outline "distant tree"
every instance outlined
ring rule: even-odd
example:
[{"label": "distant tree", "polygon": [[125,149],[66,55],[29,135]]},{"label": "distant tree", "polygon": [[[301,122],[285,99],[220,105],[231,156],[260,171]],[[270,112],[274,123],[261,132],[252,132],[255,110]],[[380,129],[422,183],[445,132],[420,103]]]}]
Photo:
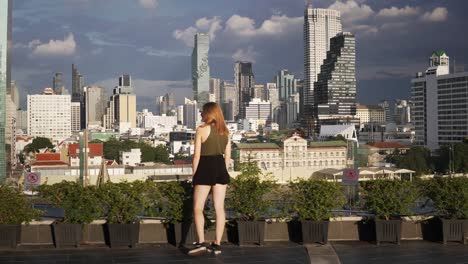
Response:
[{"label": "distant tree", "polygon": [[121,151],[129,151],[132,149],[140,149],[142,156],[142,162],[160,162],[169,163],[169,153],[166,147],[164,146],[153,147],[144,142],[135,142],[130,140],[126,140],[120,141],[116,139],[112,138],[104,143],[104,158],[112,160],[119,160]]},{"label": "distant tree", "polygon": [[171,162],[169,160],[169,151],[167,147],[162,145],[158,145],[157,147],[153,148],[154,149],[155,157],[155,161],[160,162],[167,163]]},{"label": "distant tree", "polygon": [[401,155],[401,156],[396,158],[396,163],[397,167],[403,168],[415,171],[418,176],[423,174],[430,173],[431,169],[431,160],[430,151],[426,148],[418,146],[410,148],[405,155]]},{"label": "distant tree", "polygon": [[[457,143],[453,145],[453,162],[454,168],[452,169],[456,172],[461,172],[465,173],[468,172],[468,143]],[[432,158],[436,171],[442,173],[448,173],[449,169],[450,157],[450,146],[446,145],[442,145],[436,152],[436,156]]]},{"label": "distant tree", "polygon": [[338,136],[329,136],[327,139],[327,141],[342,141],[346,142],[347,140],[340,134],[336,135]]},{"label": "distant tree", "polygon": [[29,144],[25,146],[24,150],[26,153],[35,152],[33,153],[38,153],[40,149],[45,149],[43,148],[52,149],[54,146],[48,138],[40,137],[38,137],[33,139],[32,143]]}]

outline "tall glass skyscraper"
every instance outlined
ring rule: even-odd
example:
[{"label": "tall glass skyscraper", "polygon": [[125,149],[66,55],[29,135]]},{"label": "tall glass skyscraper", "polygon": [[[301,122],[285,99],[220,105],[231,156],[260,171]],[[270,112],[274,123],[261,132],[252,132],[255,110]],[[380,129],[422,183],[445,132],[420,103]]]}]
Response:
[{"label": "tall glass skyscraper", "polygon": [[197,33],[194,37],[194,46],[192,54],[192,76],[194,99],[197,101],[199,109],[201,109],[203,105],[209,101],[209,85],[210,73],[208,60],[209,44],[209,35],[205,33]]},{"label": "tall glass skyscraper", "polygon": [[5,138],[5,132],[7,124],[6,121],[6,99],[11,82],[11,77],[10,68],[11,63],[10,56],[11,38],[12,0],[0,0],[0,184],[4,181],[7,175],[6,170],[6,162],[8,154],[6,153]]},{"label": "tall glass skyscraper", "polygon": [[238,92],[238,105],[237,103],[238,108],[237,112],[236,119],[241,119],[245,118],[245,109],[252,98],[252,90],[255,85],[255,78],[254,76],[252,62],[244,61],[236,61],[234,68],[234,76],[235,80],[234,80],[237,92]]},{"label": "tall glass skyscraper", "polygon": [[309,110],[308,106],[312,106],[314,103],[314,82],[316,82],[323,62],[327,55],[327,52],[330,48],[330,39],[334,37],[342,31],[341,16],[339,11],[333,10],[312,8],[312,4],[308,4],[305,9],[304,18],[304,80],[303,93],[304,102],[300,102],[306,106],[305,112]]}]

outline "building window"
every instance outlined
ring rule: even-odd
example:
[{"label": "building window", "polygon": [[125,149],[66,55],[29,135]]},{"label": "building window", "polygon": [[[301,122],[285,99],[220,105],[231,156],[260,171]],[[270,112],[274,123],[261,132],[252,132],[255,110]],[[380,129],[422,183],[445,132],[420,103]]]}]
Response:
[{"label": "building window", "polygon": [[333,166],[334,165],[334,161],[332,160],[331,159],[330,165]]}]

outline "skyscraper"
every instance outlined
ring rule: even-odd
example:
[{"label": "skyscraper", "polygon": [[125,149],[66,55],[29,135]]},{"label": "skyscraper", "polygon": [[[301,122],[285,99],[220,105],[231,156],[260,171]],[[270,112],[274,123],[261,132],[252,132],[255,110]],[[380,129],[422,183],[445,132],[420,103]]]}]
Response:
[{"label": "skyscraper", "polygon": [[223,81],[221,82],[220,91],[220,95],[221,105],[225,119],[229,121],[234,121],[235,116],[238,114],[238,95],[237,90],[235,84],[231,83],[227,81]]},{"label": "skyscraper", "polygon": [[339,34],[331,39],[331,45],[323,64],[314,89],[314,111],[317,115],[319,122],[324,123],[320,120],[336,120],[339,125],[342,120],[354,118],[356,111],[356,100],[355,51],[355,36],[349,32],[339,33]]},{"label": "skyscraper", "polygon": [[[339,11],[313,8],[311,4],[307,4],[304,15],[304,81],[303,94],[304,102],[300,102],[305,105],[304,112],[309,112],[313,109],[309,108],[314,105],[314,82],[316,82],[321,69],[322,64],[327,55],[327,52],[330,48],[330,39],[334,37],[340,32],[342,31],[341,16]],[[308,113],[305,115],[313,115],[313,113]]]},{"label": "skyscraper", "polygon": [[65,87],[64,89],[63,78],[63,73],[59,72],[58,72],[54,74],[53,80],[52,87],[54,91],[55,94],[59,95],[63,94]]},{"label": "skyscraper", "polygon": [[279,93],[279,100],[283,101],[287,101],[291,95],[295,94],[297,92],[296,85],[296,79],[295,79],[293,74],[289,73],[289,70],[285,69],[281,70],[280,70],[275,78],[276,85]]},{"label": "skyscraper", "polygon": [[186,98],[184,100],[183,117],[184,125],[188,127],[187,128],[195,130],[198,117],[198,111],[197,102]]},{"label": "skyscraper", "polygon": [[11,80],[11,62],[10,58],[11,46],[11,33],[12,27],[11,23],[12,15],[12,1],[8,0],[0,0],[0,184],[5,179],[7,174],[6,161],[9,156],[6,152],[5,141],[5,130],[7,125],[6,110],[6,99],[8,93],[9,95]]},{"label": "skyscraper", "polygon": [[85,111],[87,112],[85,113],[86,121],[86,128],[95,127],[103,127],[103,116],[105,113],[106,104],[105,99],[105,92],[103,87],[95,86],[84,87]]},{"label": "skyscraper", "polygon": [[416,135],[414,144],[418,145],[425,146],[432,151],[436,150],[442,145],[446,145],[460,142],[468,136],[468,94],[468,72],[460,72],[450,73],[449,57],[444,51],[440,50],[434,52],[430,58],[430,63],[425,73],[418,73],[416,77],[411,80],[411,92],[413,104],[412,115]]},{"label": "skyscraper", "polygon": [[221,94],[220,89],[221,83],[220,79],[216,78],[210,78],[210,94],[213,94],[215,99],[214,101],[218,103],[221,103]]},{"label": "skyscraper", "polygon": [[198,102],[198,105],[200,109],[205,103],[209,102],[209,88],[210,70],[208,61],[209,43],[209,35],[205,33],[197,33],[194,37],[194,46],[192,54],[192,72],[193,94],[194,94],[193,99]]},{"label": "skyscraper", "polygon": [[164,96],[160,96],[156,97],[156,102],[157,114],[160,115],[165,114],[169,114],[167,113],[175,109],[176,107],[174,97],[174,93],[172,92],[168,93],[167,92]]},{"label": "skyscraper", "polygon": [[234,69],[234,79],[235,85],[238,95],[238,113],[236,119],[241,119],[245,118],[245,108],[248,104],[252,98],[251,94],[253,87],[254,89],[255,81],[252,65],[252,62],[240,61],[236,61]]},{"label": "skyscraper", "polygon": [[84,82],[84,77],[80,74],[78,70],[75,66],[76,65],[72,64],[72,101],[75,102],[80,102],[82,101]]}]

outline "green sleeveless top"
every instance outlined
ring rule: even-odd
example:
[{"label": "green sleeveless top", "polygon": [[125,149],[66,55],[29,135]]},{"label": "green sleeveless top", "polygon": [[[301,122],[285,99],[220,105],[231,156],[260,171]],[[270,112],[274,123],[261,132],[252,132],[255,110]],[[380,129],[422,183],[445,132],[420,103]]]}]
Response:
[{"label": "green sleeveless top", "polygon": [[228,142],[228,136],[226,135],[219,135],[217,132],[217,127],[214,125],[210,125],[210,133],[208,137],[201,145],[201,156],[206,156],[223,155],[225,151],[226,146]]}]

